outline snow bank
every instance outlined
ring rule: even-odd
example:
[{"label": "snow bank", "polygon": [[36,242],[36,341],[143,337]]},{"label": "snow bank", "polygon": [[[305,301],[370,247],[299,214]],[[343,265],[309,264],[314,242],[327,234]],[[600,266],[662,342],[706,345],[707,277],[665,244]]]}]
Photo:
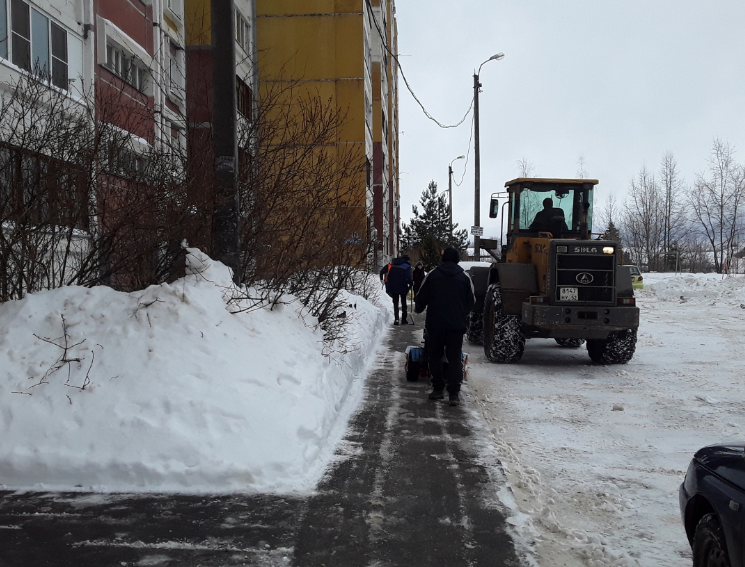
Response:
[{"label": "snow bank", "polygon": [[[121,293],[106,287],[68,287],[29,295],[25,299],[0,305],[0,417],[3,427],[3,442],[0,446],[0,483],[8,488],[69,490],[218,492],[239,491],[301,492],[312,489],[332,457],[335,444],[342,438],[348,418],[360,402],[363,379],[390,314],[360,297],[348,295],[350,326],[358,350],[346,355],[321,356],[321,331],[300,320],[294,305],[231,314],[225,302],[231,285],[229,269],[191,248],[188,276],[180,280],[133,293]],[[63,322],[69,347],[65,356]]]},{"label": "snow bank", "polygon": [[634,292],[641,297],[648,297],[653,296],[659,299],[689,300],[690,299],[719,300],[737,302],[745,302],[745,275],[722,276],[721,274],[682,274],[660,273],[644,273],[643,277],[644,289]]}]

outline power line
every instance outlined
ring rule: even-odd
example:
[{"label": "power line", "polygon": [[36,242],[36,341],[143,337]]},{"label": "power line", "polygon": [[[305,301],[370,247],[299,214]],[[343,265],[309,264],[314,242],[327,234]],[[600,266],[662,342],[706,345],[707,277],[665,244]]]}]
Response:
[{"label": "power line", "polygon": [[464,166],[464,170],[460,182],[455,183],[456,187],[460,187],[464,180],[465,175],[467,170],[468,160],[470,154],[471,144],[473,137],[474,126],[475,118],[472,118],[471,125],[470,135],[467,152],[465,161]]},{"label": "power line", "polygon": [[390,50],[387,44],[387,40],[379,26],[372,7],[370,0],[366,0],[365,3],[375,26],[381,39],[384,48],[396,62],[407,89],[418,104],[427,118],[433,121],[440,127],[445,129],[450,128],[455,128],[461,125],[468,116],[473,108],[474,98],[472,97],[471,102],[467,111],[463,117],[458,123],[451,125],[445,125],[440,122],[430,114],[416,95],[406,79],[403,69],[397,55]]}]

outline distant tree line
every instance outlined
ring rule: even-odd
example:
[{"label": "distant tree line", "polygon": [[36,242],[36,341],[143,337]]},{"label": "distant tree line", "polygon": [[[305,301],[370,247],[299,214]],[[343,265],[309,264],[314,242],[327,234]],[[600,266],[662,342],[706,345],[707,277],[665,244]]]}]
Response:
[{"label": "distant tree line", "polygon": [[745,226],[745,166],[735,160],[735,150],[730,144],[717,139],[713,142],[706,171],[697,174],[691,185],[687,184],[680,174],[677,162],[672,153],[665,154],[656,173],[644,165],[629,183],[628,193],[621,203],[611,197],[597,216],[595,227],[605,232],[606,237],[620,240],[628,260],[646,271],[680,271],[726,273],[745,268],[745,262],[739,262],[739,254],[745,246],[743,237]]}]

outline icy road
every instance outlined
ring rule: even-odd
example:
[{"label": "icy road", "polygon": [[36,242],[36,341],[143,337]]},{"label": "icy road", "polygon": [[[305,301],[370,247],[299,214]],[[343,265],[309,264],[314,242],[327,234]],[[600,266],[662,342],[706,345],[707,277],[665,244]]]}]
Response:
[{"label": "icy road", "polygon": [[745,280],[742,276],[645,274],[645,290],[636,293],[642,311],[636,355],[628,365],[598,366],[591,363],[585,348],[563,349],[550,339],[529,340],[521,363],[514,365],[493,365],[484,358],[482,348],[466,345],[469,356],[468,404],[476,411],[476,420],[485,420],[512,491],[515,533],[533,552],[533,558],[539,566],[622,566],[689,567],[691,552],[680,519],[677,491],[693,453],[701,446],[742,438],[745,421],[745,380],[742,373],[745,354]]}]

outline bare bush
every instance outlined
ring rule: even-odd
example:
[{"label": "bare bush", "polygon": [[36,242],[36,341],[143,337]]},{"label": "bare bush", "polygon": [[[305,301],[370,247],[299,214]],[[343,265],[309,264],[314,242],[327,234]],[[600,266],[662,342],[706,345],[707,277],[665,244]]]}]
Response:
[{"label": "bare bush", "polygon": [[177,243],[199,227],[189,219],[186,207],[184,182],[173,163],[184,158],[168,146],[155,147],[152,142],[131,132],[153,130],[153,110],[145,104],[135,104],[119,90],[103,90],[88,98],[74,99],[32,77],[22,77],[0,104],[3,120],[0,137],[0,301],[21,298],[27,293],[71,284],[89,286],[105,283],[121,289],[137,289],[175,276],[174,266],[183,254]]}]

